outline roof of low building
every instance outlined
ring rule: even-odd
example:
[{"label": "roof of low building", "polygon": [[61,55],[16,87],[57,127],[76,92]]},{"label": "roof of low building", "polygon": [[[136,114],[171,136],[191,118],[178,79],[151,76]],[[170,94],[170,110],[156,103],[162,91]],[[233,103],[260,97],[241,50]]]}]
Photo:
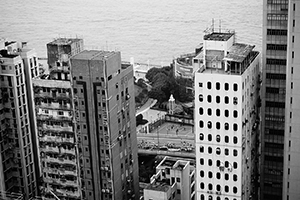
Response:
[{"label": "roof of low building", "polygon": [[234,43],[236,44],[232,45],[228,51],[227,55],[225,56],[225,60],[238,62],[242,62],[254,48],[255,46],[256,45],[251,45],[240,43]]},{"label": "roof of low building", "polygon": [[71,59],[85,60],[98,59],[102,60],[104,57],[108,57],[113,55],[118,53],[116,52],[105,51],[93,50],[85,50],[73,56]]},{"label": "roof of low building", "polygon": [[58,45],[68,45],[72,43],[77,42],[83,39],[75,38],[58,38],[53,41],[47,44]]}]

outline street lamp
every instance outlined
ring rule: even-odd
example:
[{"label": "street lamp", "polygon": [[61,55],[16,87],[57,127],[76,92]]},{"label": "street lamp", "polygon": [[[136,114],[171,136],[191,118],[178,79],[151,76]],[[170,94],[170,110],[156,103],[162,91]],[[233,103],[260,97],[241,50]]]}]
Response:
[{"label": "street lamp", "polygon": [[[158,145],[158,149],[160,147],[159,142],[159,129],[160,125],[158,125],[157,129],[157,133]],[[157,113],[158,119],[159,120],[160,114],[161,113]],[[160,123],[161,122],[159,122],[159,123]]]}]

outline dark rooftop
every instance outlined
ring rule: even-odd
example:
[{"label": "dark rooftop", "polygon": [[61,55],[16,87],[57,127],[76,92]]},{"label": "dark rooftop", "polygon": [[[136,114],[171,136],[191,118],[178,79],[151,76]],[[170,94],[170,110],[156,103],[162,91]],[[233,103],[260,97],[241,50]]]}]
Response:
[{"label": "dark rooftop", "polygon": [[85,60],[89,60],[93,59],[100,60],[98,59],[102,60],[104,56],[105,58],[106,56],[108,57],[113,55],[117,53],[115,52],[104,51],[94,50],[85,50],[77,54],[70,58],[72,59]]},{"label": "dark rooftop", "polygon": [[47,44],[60,45],[67,45],[72,43],[77,42],[83,39],[73,38],[58,38],[53,41]]},{"label": "dark rooftop", "polygon": [[18,56],[20,55],[14,54],[9,54],[7,50],[0,50],[0,57],[7,58],[14,58]]},{"label": "dark rooftop", "polygon": [[242,62],[249,54],[254,48],[256,46],[252,45],[245,44],[239,43],[235,43],[234,45],[230,47],[225,58],[226,60],[238,62]]},{"label": "dark rooftop", "polygon": [[221,41],[226,41],[230,39],[234,34],[235,33],[222,33],[214,32],[212,33],[211,33],[204,35],[204,40],[208,40]]}]

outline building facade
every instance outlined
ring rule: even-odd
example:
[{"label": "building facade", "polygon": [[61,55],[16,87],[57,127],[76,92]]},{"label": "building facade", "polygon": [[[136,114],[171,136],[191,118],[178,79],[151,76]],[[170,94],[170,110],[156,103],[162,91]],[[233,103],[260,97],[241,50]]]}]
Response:
[{"label": "building facade", "polygon": [[288,0],[277,1],[275,0],[263,0],[263,35],[262,58],[262,86],[262,102],[261,117],[262,121],[261,126],[261,159],[260,164],[261,168],[260,173],[260,186],[261,194],[260,198],[265,200],[272,199],[282,199],[283,183],[284,159],[285,114],[286,74],[287,57],[288,13]]},{"label": "building facade", "polygon": [[110,199],[138,199],[139,195],[137,147],[135,116],[134,89],[133,80],[133,67],[129,64],[121,64],[121,57],[119,52],[93,51],[84,51],[71,58],[71,70],[73,81],[76,116],[78,137],[78,142],[80,161],[80,165],[82,180],[82,188],[83,198],[91,200],[101,199],[105,200]]},{"label": "building facade", "polygon": [[253,50],[254,46],[235,42],[235,33],[231,31],[218,32],[208,31],[204,33],[203,46],[203,63],[199,70],[195,73],[195,113],[196,169],[196,191],[198,200],[222,199],[227,200],[256,199],[257,193],[256,183],[258,167],[258,145],[259,131],[258,133],[259,119],[258,97],[259,91],[259,53]]},{"label": "building facade", "polygon": [[[77,137],[74,104],[74,98],[70,73],[69,58],[79,51],[83,50],[83,43],[82,39],[74,39],[58,38],[47,45],[47,51],[50,56],[48,60],[49,68],[49,73],[42,74],[33,80],[33,86],[36,117],[36,121],[38,132],[38,151],[40,159],[40,164],[42,176],[42,196],[46,199],[57,199],[74,200],[82,198],[81,191],[81,187],[79,163],[79,157],[77,145]],[[74,51],[72,47],[76,48]]]},{"label": "building facade", "polygon": [[285,119],[285,129],[284,152],[284,159],[283,188],[283,200],[296,200],[300,198],[299,183],[300,185],[300,149],[299,151],[300,136],[299,132],[300,126],[300,103],[299,105],[300,97],[300,51],[300,0],[290,0],[288,10],[288,23],[287,56],[286,82]]},{"label": "building facade", "polygon": [[21,193],[25,199],[30,199],[36,196],[38,191],[37,184],[38,169],[35,163],[35,128],[32,123],[34,118],[32,95],[30,88],[32,78],[38,75],[38,66],[36,54],[33,49],[27,49],[23,44],[15,42],[6,42],[2,40],[0,46],[2,50],[0,52],[0,63],[1,67],[0,72],[0,119],[1,123],[0,134],[1,163],[0,172],[0,187],[1,191],[6,191],[6,193]]}]

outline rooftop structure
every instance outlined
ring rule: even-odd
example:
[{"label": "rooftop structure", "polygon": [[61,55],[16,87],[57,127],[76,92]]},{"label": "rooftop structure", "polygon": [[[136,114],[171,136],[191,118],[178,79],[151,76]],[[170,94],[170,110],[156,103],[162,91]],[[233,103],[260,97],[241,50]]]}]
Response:
[{"label": "rooftop structure", "polygon": [[56,45],[71,45],[73,43],[77,43],[82,41],[82,39],[76,38],[58,38],[49,43],[47,44]]},{"label": "rooftop structure", "polygon": [[235,33],[233,32],[209,32],[205,34],[204,35],[204,40],[222,41],[228,41],[231,37],[235,35]]},{"label": "rooftop structure", "polygon": [[168,200],[170,199],[183,200],[188,200],[195,199],[195,193],[194,189],[195,181],[195,171],[194,167],[190,165],[189,161],[183,159],[179,160],[175,158],[169,157],[165,157],[158,165],[156,168],[156,174],[152,176],[150,180],[150,184],[144,189],[144,200],[154,199]]}]

